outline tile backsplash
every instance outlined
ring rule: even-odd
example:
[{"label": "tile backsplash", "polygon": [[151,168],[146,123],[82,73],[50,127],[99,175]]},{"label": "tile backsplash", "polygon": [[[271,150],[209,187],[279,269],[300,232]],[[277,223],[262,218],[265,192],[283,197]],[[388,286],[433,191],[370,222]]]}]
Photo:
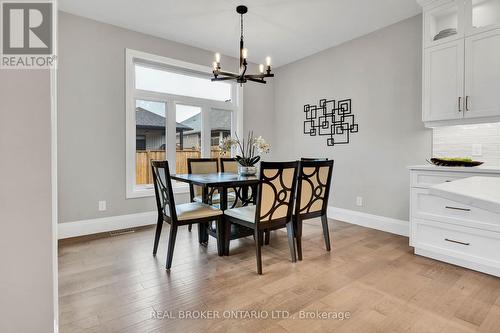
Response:
[{"label": "tile backsplash", "polygon": [[491,123],[487,124],[466,125],[443,127],[433,128],[433,157],[470,157],[475,160],[484,161],[484,166],[500,167],[500,123]]}]

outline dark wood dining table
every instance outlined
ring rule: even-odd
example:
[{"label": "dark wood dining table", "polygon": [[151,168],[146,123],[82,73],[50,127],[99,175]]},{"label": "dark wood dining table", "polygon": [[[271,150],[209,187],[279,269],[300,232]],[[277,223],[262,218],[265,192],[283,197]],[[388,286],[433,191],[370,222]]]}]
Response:
[{"label": "dark wood dining table", "polygon": [[[208,204],[215,188],[219,193],[220,197],[220,201],[219,205],[221,210],[224,210],[238,206],[245,206],[251,204],[255,204],[256,200],[257,187],[259,183],[258,177],[254,176],[243,176],[233,173],[210,173],[206,174],[175,174],[171,175],[171,179],[193,185],[197,185],[202,187],[202,202]],[[229,234],[223,231],[219,234],[224,238],[218,240],[218,252],[219,256],[224,255],[224,241],[225,237],[230,237],[231,240],[253,235],[253,230],[240,226],[233,225]],[[216,237],[215,228],[207,224],[200,224],[198,231],[199,242],[205,245],[208,241],[209,234]],[[231,201],[231,207],[228,206],[228,194],[231,189],[234,196],[234,201]],[[250,194],[249,189],[252,189]]]}]

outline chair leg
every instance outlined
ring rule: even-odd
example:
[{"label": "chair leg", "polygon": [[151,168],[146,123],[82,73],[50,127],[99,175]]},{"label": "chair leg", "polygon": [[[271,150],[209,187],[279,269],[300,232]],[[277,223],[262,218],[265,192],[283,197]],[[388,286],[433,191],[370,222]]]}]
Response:
[{"label": "chair leg", "polygon": [[223,217],[224,233],[224,255],[229,256],[230,243],[231,237],[231,223],[227,218]]},{"label": "chair leg", "polygon": [[293,225],[292,221],[291,221],[286,224],[287,230],[288,240],[291,256],[292,262],[297,262],[296,255],[295,243]]},{"label": "chair leg", "polygon": [[331,250],[329,233],[328,226],[328,220],[326,214],[321,216],[322,225],[323,229],[324,238],[325,242],[326,250],[329,251]]},{"label": "chair leg", "polygon": [[219,256],[223,256],[225,251],[224,249],[225,244],[224,235],[225,234],[224,230],[225,226],[221,216],[219,217],[216,222],[216,228],[217,246],[218,254]]},{"label": "chair leg", "polygon": [[192,225],[191,223],[188,227],[188,231],[191,232],[192,230]]},{"label": "chair leg", "polygon": [[167,259],[166,264],[166,268],[168,271],[171,267],[172,262],[175,243],[177,232],[177,226],[172,224],[170,230],[170,232],[168,244]]},{"label": "chair leg", "polygon": [[269,245],[270,243],[270,230],[266,230],[265,233],[265,239],[264,243],[265,245]]},{"label": "chair leg", "polygon": [[297,252],[298,260],[302,261],[302,245],[301,241],[302,233],[302,221],[300,218],[296,218],[295,220],[294,227],[295,236],[297,248]]},{"label": "chair leg", "polygon": [[158,246],[161,233],[163,224],[163,220],[162,216],[159,215],[158,217],[156,230],[154,243],[153,252],[153,256],[156,256]]},{"label": "chair leg", "polygon": [[262,244],[261,243],[262,237],[260,236],[261,234],[262,233],[257,230],[259,229],[255,229],[255,239],[256,253],[257,269],[257,273],[260,275],[262,275],[262,267],[261,248]]},{"label": "chair leg", "polygon": [[203,245],[207,245],[208,241],[207,233],[207,228],[206,223],[201,222],[203,223],[198,223],[198,236],[199,244]]}]

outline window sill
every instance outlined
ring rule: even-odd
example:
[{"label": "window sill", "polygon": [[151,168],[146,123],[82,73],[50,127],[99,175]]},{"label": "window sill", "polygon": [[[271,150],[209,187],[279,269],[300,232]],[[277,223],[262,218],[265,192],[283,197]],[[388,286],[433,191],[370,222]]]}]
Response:
[{"label": "window sill", "polygon": [[[131,199],[149,197],[154,197],[155,195],[154,187],[152,186],[140,186],[142,187],[137,187],[133,190],[128,192],[126,197],[127,199]],[[186,184],[179,184],[173,186],[173,193],[176,194],[185,194],[189,193],[189,186]]]}]

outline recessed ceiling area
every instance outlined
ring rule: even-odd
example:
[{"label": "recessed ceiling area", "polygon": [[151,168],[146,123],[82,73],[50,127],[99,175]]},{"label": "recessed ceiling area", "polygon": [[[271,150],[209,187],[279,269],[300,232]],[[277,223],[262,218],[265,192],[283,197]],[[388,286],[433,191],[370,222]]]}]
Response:
[{"label": "recessed ceiling area", "polygon": [[248,1],[220,0],[126,0],[58,0],[59,10],[136,31],[231,56],[238,57],[239,39],[240,32],[238,15],[235,10],[237,5],[244,4],[250,8],[244,22],[245,45],[249,51],[248,59],[255,63],[263,63],[266,56],[272,56],[274,67],[287,64],[323,50],[374,31],[420,13],[421,9],[415,0],[257,0]]}]

